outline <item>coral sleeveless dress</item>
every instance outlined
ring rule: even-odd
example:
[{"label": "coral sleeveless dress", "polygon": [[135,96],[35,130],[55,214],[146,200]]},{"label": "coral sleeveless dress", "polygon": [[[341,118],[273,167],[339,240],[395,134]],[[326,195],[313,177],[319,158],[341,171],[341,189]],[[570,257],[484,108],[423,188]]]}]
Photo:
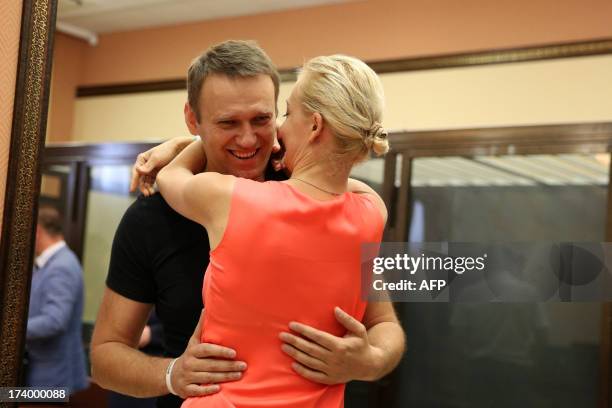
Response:
[{"label": "coral sleeveless dress", "polygon": [[334,318],[334,307],[338,306],[361,321],[367,304],[361,297],[360,244],[368,242],[381,242],[383,221],[378,208],[363,194],[346,193],[329,201],[320,201],[305,195],[286,183],[270,181],[264,183],[238,178],[234,186],[228,223],[222,240],[211,253],[209,265],[205,275],[203,294],[205,305],[202,341],[231,347],[237,351],[236,360],[246,361],[248,367],[239,381],[222,383],[220,392],[209,396],[190,398],[183,403],[182,408],[205,407],[241,408],[260,407],[314,408],[343,407],[344,384],[329,386],[309,381],[295,373],[291,367],[293,360],[281,350],[280,331],[289,331],[288,322],[298,321],[341,337],[346,331]]}]

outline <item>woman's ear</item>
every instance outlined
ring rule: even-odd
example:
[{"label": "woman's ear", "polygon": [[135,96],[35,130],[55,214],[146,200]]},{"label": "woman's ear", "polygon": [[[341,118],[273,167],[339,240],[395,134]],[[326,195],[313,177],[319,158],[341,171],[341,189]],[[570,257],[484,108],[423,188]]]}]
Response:
[{"label": "woman's ear", "polygon": [[310,142],[314,142],[319,138],[323,131],[324,121],[321,114],[316,112],[311,115],[312,121],[311,119],[312,126],[308,140]]},{"label": "woman's ear", "polygon": [[184,112],[185,122],[188,128],[189,132],[193,135],[199,135],[199,124],[195,112],[191,108],[187,101],[184,106]]}]

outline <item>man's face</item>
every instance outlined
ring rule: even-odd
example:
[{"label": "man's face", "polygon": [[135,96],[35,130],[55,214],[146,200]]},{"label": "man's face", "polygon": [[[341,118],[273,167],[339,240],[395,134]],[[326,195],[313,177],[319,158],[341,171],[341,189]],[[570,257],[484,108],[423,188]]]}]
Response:
[{"label": "man's face", "polygon": [[[223,75],[211,75],[206,78],[202,87],[199,101],[200,121],[193,126],[202,138],[207,159],[207,170],[253,179],[261,179],[270,156],[276,131],[275,120],[276,105],[273,81],[269,76],[264,75],[242,78],[233,78]],[[188,125],[194,134],[192,127],[187,117]]]}]

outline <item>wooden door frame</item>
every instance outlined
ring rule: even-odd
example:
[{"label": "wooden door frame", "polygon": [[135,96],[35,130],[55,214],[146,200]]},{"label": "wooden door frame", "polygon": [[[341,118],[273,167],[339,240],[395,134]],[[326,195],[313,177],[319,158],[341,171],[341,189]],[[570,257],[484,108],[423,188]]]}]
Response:
[{"label": "wooden door frame", "polygon": [[[389,135],[391,150],[385,158],[382,194],[389,210],[389,219],[384,240],[403,242],[408,240],[410,229],[412,190],[411,181],[413,160],[417,158],[461,156],[465,157],[484,156],[548,154],[592,154],[612,152],[612,122],[596,123],[508,127],[394,133]],[[612,363],[612,303],[603,303],[602,308],[600,358],[600,385],[599,408],[612,408],[610,368]],[[612,159],[608,187],[606,219],[606,241],[612,241]],[[400,178],[399,186],[395,185],[399,167]]]}]

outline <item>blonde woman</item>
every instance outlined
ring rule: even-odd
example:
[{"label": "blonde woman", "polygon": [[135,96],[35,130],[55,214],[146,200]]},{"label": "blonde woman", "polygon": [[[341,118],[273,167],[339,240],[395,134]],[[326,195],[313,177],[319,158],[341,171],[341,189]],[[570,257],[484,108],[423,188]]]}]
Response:
[{"label": "blonde woman", "polygon": [[[211,172],[195,174],[203,152],[193,143],[158,174],[157,181],[162,195],[175,210],[205,227],[209,235],[211,254],[203,291],[206,312],[204,316],[202,341],[226,345],[238,351],[237,358],[248,363],[248,369],[239,381],[224,384],[218,393],[186,400],[183,407],[343,407],[344,385],[324,385],[311,382],[293,372],[290,346],[285,345],[283,354],[278,332],[288,331],[286,321],[299,321],[341,337],[345,331],[330,311],[337,306],[362,322],[368,328],[383,320],[395,320],[390,304],[368,304],[362,297],[360,275],[360,244],[368,242],[380,242],[387,215],[385,205],[379,196],[367,185],[349,178],[352,167],[373,152],[383,155],[389,148],[382,126],[383,93],[379,78],[364,62],[346,56],[317,57],[306,63],[287,103],[286,118],[277,135],[285,147],[284,165],[291,174],[290,180],[261,182]],[[309,366],[316,369],[318,362],[313,356]],[[324,348],[313,351],[312,355],[327,352]],[[319,338],[319,344],[325,345],[325,338]]]}]

